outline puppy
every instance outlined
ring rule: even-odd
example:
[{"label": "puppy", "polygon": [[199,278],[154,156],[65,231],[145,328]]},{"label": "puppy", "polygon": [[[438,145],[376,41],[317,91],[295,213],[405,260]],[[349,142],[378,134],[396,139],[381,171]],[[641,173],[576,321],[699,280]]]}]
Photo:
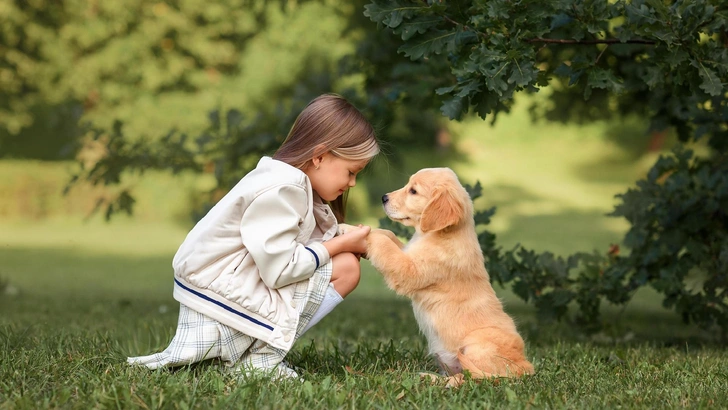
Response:
[{"label": "puppy", "polygon": [[467,371],[474,378],[512,377],[535,373],[532,365],[525,357],[523,340],[517,331],[514,321],[506,314],[490,283],[474,224],[472,200],[450,168],[427,168],[414,174],[405,187],[383,196],[382,200],[385,211],[390,219],[415,228],[415,234],[406,246],[389,230],[374,229],[368,237],[368,259],[381,274],[389,287],[397,293],[411,299],[415,316],[420,329],[427,338],[430,353],[436,358],[448,386],[459,386],[463,381],[463,372]]}]

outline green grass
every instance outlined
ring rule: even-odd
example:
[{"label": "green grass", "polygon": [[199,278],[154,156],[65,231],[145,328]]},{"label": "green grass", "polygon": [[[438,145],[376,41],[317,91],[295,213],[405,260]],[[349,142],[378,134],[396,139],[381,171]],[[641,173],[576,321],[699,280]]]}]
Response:
[{"label": "green grass", "polygon": [[1,250],[2,274],[18,292],[0,297],[0,408],[25,409],[50,408],[346,408],[368,409],[421,408],[719,408],[728,405],[724,392],[728,378],[728,356],[723,347],[698,332],[681,326],[671,314],[636,311],[601,335],[586,338],[565,324],[539,325],[527,307],[506,301],[508,311],[516,317],[538,374],[523,379],[480,383],[470,382],[454,391],[420,381],[417,373],[436,369],[425,353],[425,342],[417,329],[409,303],[385,290],[379,275],[367,268],[361,285],[342,305],[298,341],[287,359],[299,369],[306,382],[273,382],[263,379],[235,379],[220,372],[216,363],[208,362],[174,371],[149,371],[124,365],[127,355],[142,355],[163,349],[172,337],[176,323],[177,305],[171,297],[170,250],[136,255],[136,250],[161,241],[170,244],[180,238],[179,230],[149,225],[149,235],[127,243],[123,237],[116,237],[123,246],[112,253],[105,245],[89,250],[67,248],[8,246],[6,235]]},{"label": "green grass", "polygon": [[[568,323],[539,323],[532,308],[505,289],[496,289],[527,342],[528,356],[537,368],[537,375],[517,380],[465,384],[454,391],[420,381],[418,372],[435,370],[416,325],[409,302],[387,290],[378,274],[365,262],[360,287],[329,316],[297,342],[287,359],[300,370],[306,382],[273,382],[262,379],[238,379],[224,375],[213,361],[172,371],[151,371],[125,366],[126,356],[148,354],[166,348],[175,329],[178,304],[172,299],[171,258],[189,227],[185,197],[206,182],[189,177],[178,179],[152,173],[130,182],[139,192],[137,218],[120,217],[107,224],[97,215],[86,219],[96,191],[80,187],[72,197],[59,197],[70,165],[3,160],[0,164],[0,409],[77,408],[295,408],[418,409],[465,408],[728,408],[728,354],[716,335],[683,324],[675,314],[660,307],[659,294],[643,289],[626,308],[604,306],[605,330],[586,336]],[[498,207],[491,228],[504,248],[519,243],[536,250],[565,255],[580,251],[605,250],[610,243],[618,243],[627,227],[624,221],[605,216],[615,204],[614,195],[625,191],[647,170],[655,154],[637,159],[604,136],[615,129],[606,123],[581,127],[528,123],[525,106],[518,105],[511,116],[500,118],[496,128],[475,120],[454,126],[459,160],[450,164],[466,183],[482,182],[484,195],[475,203],[478,209]],[[392,171],[389,181],[361,181],[372,192],[403,183],[419,167],[445,165],[443,155],[408,155],[406,170]],[[373,224],[382,216],[380,207],[364,204],[361,190],[352,197],[362,222]]]}]

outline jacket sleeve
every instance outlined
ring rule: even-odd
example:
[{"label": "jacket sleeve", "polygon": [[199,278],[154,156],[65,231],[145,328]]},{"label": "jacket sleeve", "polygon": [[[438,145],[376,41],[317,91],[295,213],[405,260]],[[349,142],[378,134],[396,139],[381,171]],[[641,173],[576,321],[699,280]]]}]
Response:
[{"label": "jacket sleeve", "polygon": [[299,226],[308,210],[308,200],[305,189],[294,185],[279,185],[259,194],[250,204],[244,212],[240,226],[242,241],[253,259],[266,286],[275,289],[310,278],[318,267],[328,262],[330,257],[324,246],[318,243],[303,244],[296,241],[300,232]]}]

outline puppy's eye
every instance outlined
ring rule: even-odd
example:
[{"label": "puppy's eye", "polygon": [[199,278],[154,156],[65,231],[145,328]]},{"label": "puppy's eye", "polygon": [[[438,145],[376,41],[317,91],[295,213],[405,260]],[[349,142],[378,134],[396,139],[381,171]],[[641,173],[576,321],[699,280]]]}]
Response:
[{"label": "puppy's eye", "polygon": [[417,194],[417,192],[414,188],[410,188],[409,191],[409,193],[413,195]]}]

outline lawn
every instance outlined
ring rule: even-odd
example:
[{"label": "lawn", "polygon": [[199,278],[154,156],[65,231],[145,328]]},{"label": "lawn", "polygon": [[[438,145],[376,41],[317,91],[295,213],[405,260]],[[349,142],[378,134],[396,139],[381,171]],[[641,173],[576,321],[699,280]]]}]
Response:
[{"label": "lawn", "polygon": [[[521,379],[465,383],[460,389],[446,389],[419,380],[419,372],[436,370],[425,352],[425,341],[417,329],[409,303],[386,289],[379,275],[365,262],[361,286],[330,315],[297,342],[288,358],[306,381],[276,382],[223,375],[213,361],[172,371],[151,371],[125,366],[125,357],[163,350],[173,335],[178,307],[172,297],[171,259],[188,228],[182,221],[184,192],[196,182],[171,183],[168,177],[154,176],[139,183],[140,207],[137,218],[120,217],[107,224],[98,217],[82,218],[90,202],[54,196],[64,181],[57,175],[66,166],[12,161],[0,165],[0,322],[0,409],[77,408],[254,408],[268,409],[510,408],[728,408],[728,354],[713,334],[683,324],[672,312],[663,310],[655,293],[643,290],[626,309],[605,307],[605,331],[586,336],[568,323],[538,323],[532,309],[505,289],[496,289],[518,324],[538,374]],[[477,207],[499,207],[491,227],[503,247],[519,243],[539,251],[549,250],[561,255],[604,248],[619,241],[626,228],[625,222],[604,216],[614,204],[613,195],[626,190],[645,170],[651,158],[633,160],[604,138],[605,126],[567,127],[556,125],[528,126],[522,106],[512,116],[501,118],[495,129],[479,122],[461,124],[454,131],[459,149],[469,155],[452,166],[465,182],[481,181],[485,189]],[[438,166],[438,158],[421,158],[409,165],[413,170],[427,160]],[[374,207],[365,223],[376,223],[378,209]],[[43,200],[32,192],[35,186],[42,186]],[[392,177],[406,179],[406,171]]]},{"label": "lawn", "polygon": [[[171,247],[165,251],[161,243],[173,244],[184,232],[169,226],[150,226],[143,237],[113,226],[106,244],[98,240],[84,248],[71,240],[82,231],[68,232],[68,246],[1,247],[2,275],[17,290],[0,296],[0,408],[25,409],[50,408],[334,408],[380,409],[389,408],[720,408],[728,405],[724,392],[728,382],[728,356],[723,347],[697,331],[686,328],[667,312],[633,312],[602,334],[586,338],[565,324],[537,324],[527,307],[506,301],[508,309],[517,319],[528,345],[528,354],[539,373],[520,380],[476,383],[471,381],[454,391],[419,381],[418,372],[436,370],[425,354],[424,340],[418,331],[408,303],[385,290],[377,274],[367,268],[361,286],[337,309],[297,342],[288,360],[299,369],[306,382],[275,382],[259,379],[237,379],[222,374],[212,362],[173,371],[149,371],[125,366],[126,355],[140,355],[163,349],[173,335],[178,307],[171,297],[170,268]],[[84,231],[100,231],[104,226],[89,226]],[[122,245],[111,250],[113,241]]]}]

